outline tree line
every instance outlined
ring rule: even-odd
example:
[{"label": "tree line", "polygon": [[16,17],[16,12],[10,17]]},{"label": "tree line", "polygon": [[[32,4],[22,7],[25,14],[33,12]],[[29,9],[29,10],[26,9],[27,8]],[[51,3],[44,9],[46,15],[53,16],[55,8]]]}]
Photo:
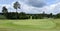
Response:
[{"label": "tree line", "polygon": [[38,19],[51,18],[55,18],[53,19],[58,18],[60,18],[60,13],[59,13],[55,15],[51,14],[53,13],[47,14],[46,15],[44,11],[42,14],[27,14],[23,12],[18,13],[17,10],[20,9],[20,5],[21,6],[19,2],[15,2],[13,5],[13,8],[16,9],[16,12],[8,12],[8,10],[5,5],[4,7],[3,5],[2,9],[2,13],[0,13],[0,19]]}]

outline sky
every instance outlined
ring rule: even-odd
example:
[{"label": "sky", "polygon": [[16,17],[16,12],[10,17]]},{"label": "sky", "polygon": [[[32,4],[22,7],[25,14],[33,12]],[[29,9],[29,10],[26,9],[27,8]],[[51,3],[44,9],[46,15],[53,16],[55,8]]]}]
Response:
[{"label": "sky", "polygon": [[52,13],[55,14],[60,13],[60,0],[0,0],[0,12],[2,12],[2,7],[5,6],[6,6],[6,7],[8,10],[8,12],[15,12],[17,11],[13,8],[13,4],[17,1],[22,5],[20,7],[22,8],[17,10],[19,12],[23,12],[32,14],[36,14],[43,13],[44,12],[48,14]]}]

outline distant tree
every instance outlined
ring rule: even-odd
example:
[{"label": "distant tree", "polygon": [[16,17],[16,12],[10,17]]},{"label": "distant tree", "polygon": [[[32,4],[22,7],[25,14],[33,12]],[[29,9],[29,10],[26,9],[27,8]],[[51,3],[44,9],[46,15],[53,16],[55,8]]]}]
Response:
[{"label": "distant tree", "polygon": [[43,10],[42,16],[45,17],[45,12]]},{"label": "distant tree", "polygon": [[19,14],[19,19],[30,19],[30,16],[25,13],[26,12],[22,12],[20,13]]},{"label": "distant tree", "polygon": [[14,6],[14,10],[15,8],[17,13],[17,9],[20,9],[20,5],[18,1],[16,3],[15,1],[13,8]]},{"label": "distant tree", "polygon": [[27,14],[25,12],[21,12],[20,15],[25,16]]},{"label": "distant tree", "polygon": [[60,18],[60,14],[59,12],[56,16],[56,18]]},{"label": "distant tree", "polygon": [[2,12],[4,16],[6,16],[8,12],[8,10],[5,6],[2,8]]},{"label": "distant tree", "polygon": [[3,14],[4,13],[7,13],[8,12],[6,7],[4,6],[2,9]]},{"label": "distant tree", "polygon": [[50,18],[54,17],[53,16],[52,12],[51,14],[50,12]]},{"label": "distant tree", "polygon": [[16,19],[16,13],[14,12],[10,12],[12,13],[8,13],[7,19]]},{"label": "distant tree", "polygon": [[18,17],[18,14],[17,9],[20,9],[20,5],[18,1],[15,2],[13,7],[14,7],[15,10],[16,8],[16,17]]}]

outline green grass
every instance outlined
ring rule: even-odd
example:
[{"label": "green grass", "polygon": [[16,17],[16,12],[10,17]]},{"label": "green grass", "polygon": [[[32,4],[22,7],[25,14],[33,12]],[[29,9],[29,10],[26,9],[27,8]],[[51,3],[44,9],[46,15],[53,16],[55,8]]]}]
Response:
[{"label": "green grass", "polygon": [[59,31],[60,29],[60,19],[30,19],[26,20],[0,20],[0,31]]}]

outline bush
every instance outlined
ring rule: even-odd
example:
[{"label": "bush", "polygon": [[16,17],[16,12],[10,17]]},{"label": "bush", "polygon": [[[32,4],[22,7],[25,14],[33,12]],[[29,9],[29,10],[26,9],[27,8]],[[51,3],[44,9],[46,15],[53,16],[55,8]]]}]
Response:
[{"label": "bush", "polygon": [[60,13],[56,15],[55,18],[60,18]]},{"label": "bush", "polygon": [[35,15],[31,17],[33,18],[31,19],[43,19],[43,16],[41,15]]},{"label": "bush", "polygon": [[9,13],[6,15],[7,19],[16,19],[17,18],[16,13],[12,12],[13,13]]},{"label": "bush", "polygon": [[30,16],[26,14],[23,12],[22,11],[19,15],[19,19],[30,19]]},{"label": "bush", "polygon": [[5,19],[7,18],[3,15],[0,15],[0,19]]}]

